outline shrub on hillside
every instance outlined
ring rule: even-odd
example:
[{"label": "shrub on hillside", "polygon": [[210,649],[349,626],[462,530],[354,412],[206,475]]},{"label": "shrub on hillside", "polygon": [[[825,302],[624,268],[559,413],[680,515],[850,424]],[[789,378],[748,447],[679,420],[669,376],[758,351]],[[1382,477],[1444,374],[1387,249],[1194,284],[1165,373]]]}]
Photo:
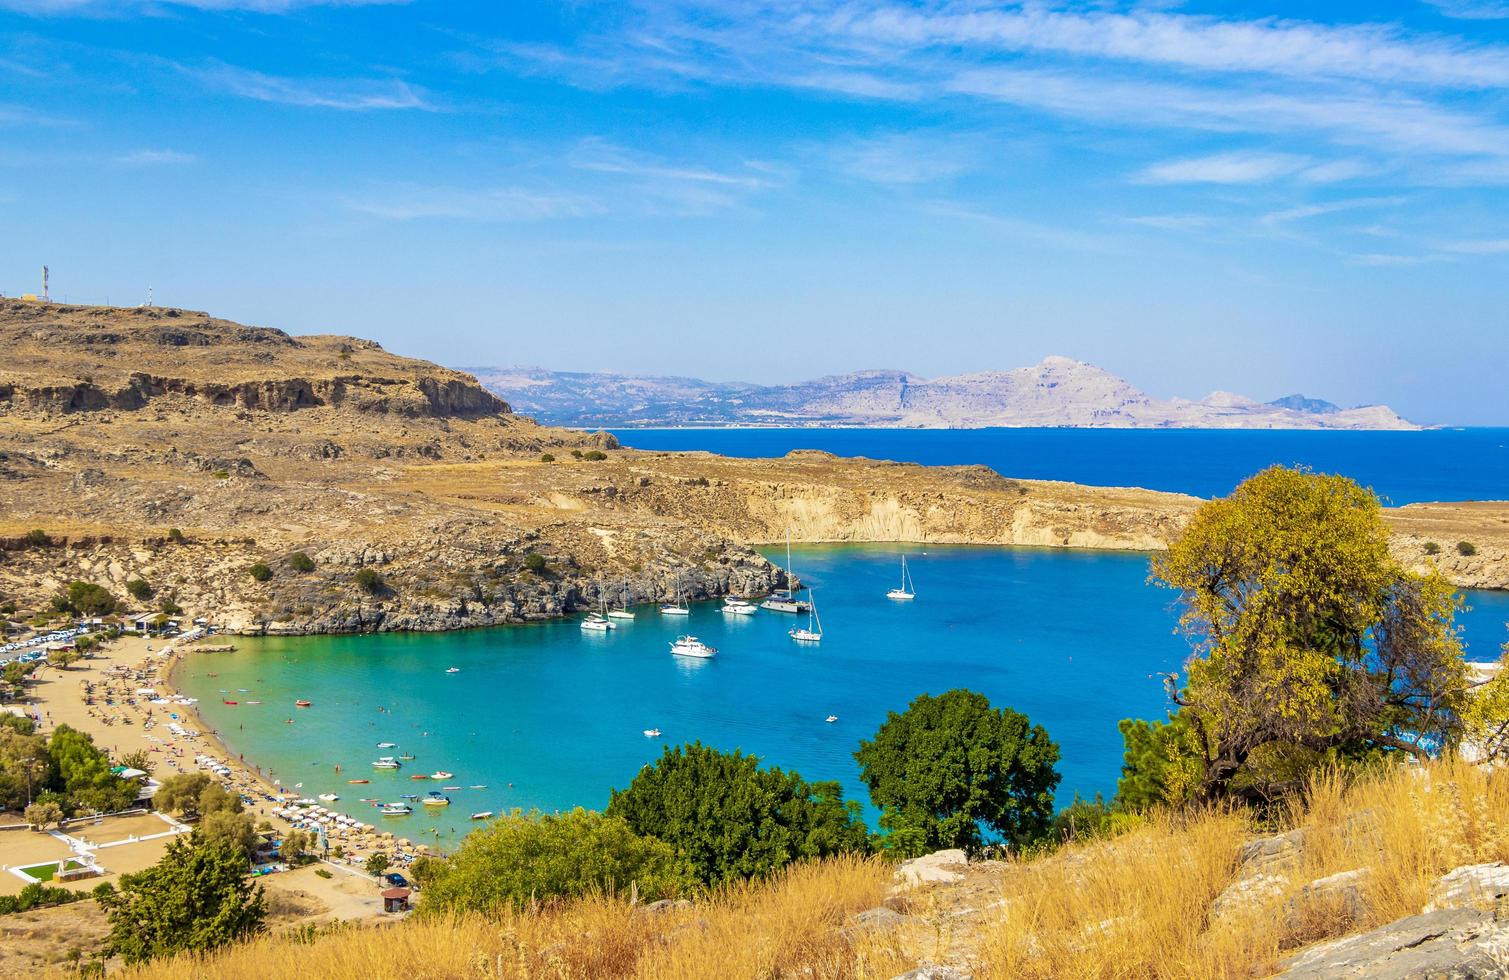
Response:
[{"label": "shrub on hillside", "polygon": [[382,576],[372,568],[361,568],[354,574],[353,581],[357,587],[370,594],[376,595],[384,591],[386,586]]},{"label": "shrub on hillside", "polygon": [[539,461],[543,463],[552,463],[556,461],[556,457],[549,452],[540,454]]},{"label": "shrub on hillside", "polygon": [[1440,545],[1437,542],[1429,541],[1424,544],[1423,548],[1425,555],[1436,555],[1440,553],[1441,549]]},{"label": "shrub on hillside", "polygon": [[272,569],[266,564],[262,562],[257,562],[250,567],[248,571],[251,577],[256,581],[261,582],[265,582],[271,579],[273,575]]},{"label": "shrub on hillside", "polygon": [[245,852],[228,843],[204,840],[197,832],[188,838],[174,838],[159,863],[138,873],[122,875],[118,890],[96,897],[106,913],[111,927],[108,939],[111,952],[134,964],[183,952],[203,952],[246,939],[261,930],[267,909],[262,890],[247,877],[248,860]]},{"label": "shrub on hillside", "polygon": [[1460,541],[1457,545],[1457,550],[1460,555],[1469,557],[1477,555],[1477,548],[1473,543],[1465,541]]},{"label": "shrub on hillside", "polygon": [[421,910],[430,915],[472,911],[486,912],[600,892],[627,895],[632,891],[643,899],[652,900],[686,894],[696,886],[692,868],[667,843],[637,835],[623,819],[578,808],[560,815],[513,813],[469,834],[455,854],[427,873]]},{"label": "shrub on hillside", "polygon": [[104,616],[115,612],[119,604],[117,599],[106,587],[92,583],[77,580],[69,583],[65,591],[54,597],[52,601],[53,612],[86,616]]},{"label": "shrub on hillside", "polygon": [[135,598],[143,601],[149,598],[153,595],[153,590],[150,584],[144,578],[129,579],[125,584],[125,588],[128,593]]},{"label": "shrub on hillside", "polygon": [[581,458],[586,461],[600,461],[608,459],[607,454],[599,450],[594,449],[584,452]]},{"label": "shrub on hillside", "polygon": [[856,801],[845,802],[839,782],[808,783],[795,772],[760,768],[758,758],[738,752],[726,753],[694,742],[683,747],[668,748],[659,760],[641,770],[626,790],[613,790],[607,816],[622,818],[635,833],[664,840],[687,858],[701,882],[712,884],[738,879],[763,877],[794,861],[848,852],[869,852],[871,843]]},{"label": "shrub on hillside", "polygon": [[27,532],[23,539],[28,547],[47,547],[52,543],[49,535],[45,530],[39,529],[34,529]]},{"label": "shrub on hillside", "polygon": [[1032,725],[1027,716],[1010,709],[994,709],[983,695],[957,688],[940,696],[919,695],[903,713],[891,712],[872,740],[862,741],[855,755],[874,804],[881,810],[881,826],[890,833],[908,827],[914,840],[919,830],[926,850],[955,847],[977,852],[983,845],[985,829],[1016,847],[1035,841],[1047,830],[1053,815],[1053,795],[1060,778],[1055,769],[1060,751],[1043,727]]},{"label": "shrub on hillside", "polygon": [[295,571],[301,573],[306,573],[314,570],[315,566],[315,562],[304,551],[296,551],[289,558],[289,565]]},{"label": "shrub on hillside", "polygon": [[523,568],[529,571],[537,573],[543,571],[546,567],[546,560],[543,556],[536,553],[529,553],[523,560]]}]

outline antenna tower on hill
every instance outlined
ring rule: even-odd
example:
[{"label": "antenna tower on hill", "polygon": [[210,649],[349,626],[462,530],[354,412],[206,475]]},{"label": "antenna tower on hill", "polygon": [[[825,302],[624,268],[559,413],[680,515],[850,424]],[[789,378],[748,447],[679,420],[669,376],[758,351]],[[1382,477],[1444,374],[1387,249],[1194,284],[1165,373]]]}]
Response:
[{"label": "antenna tower on hill", "polygon": [[42,299],[44,303],[50,302],[49,287],[49,269],[47,265],[42,265]]}]

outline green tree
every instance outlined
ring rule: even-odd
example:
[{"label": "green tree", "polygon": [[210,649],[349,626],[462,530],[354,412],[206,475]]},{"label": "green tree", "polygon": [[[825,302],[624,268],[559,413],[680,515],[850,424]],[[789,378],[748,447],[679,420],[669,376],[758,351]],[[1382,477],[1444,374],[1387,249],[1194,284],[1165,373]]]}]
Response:
[{"label": "green tree", "polygon": [[370,594],[377,595],[383,592],[386,587],[382,577],[375,569],[363,567],[354,574],[353,580],[357,587]]},{"label": "green tree", "polygon": [[[57,772],[45,738],[30,733],[25,729],[12,728],[8,725],[0,728],[0,802],[6,810],[18,810],[34,802],[36,795],[57,782]],[[29,719],[19,719],[30,726]]]},{"label": "green tree", "polygon": [[364,866],[367,873],[371,876],[375,878],[379,877],[385,873],[390,866],[390,859],[386,854],[380,853],[373,853],[366,861]]},{"label": "green tree", "polygon": [[[1296,787],[1314,766],[1396,751],[1425,756],[1431,743],[1454,744],[1461,735],[1467,681],[1454,616],[1461,600],[1438,574],[1413,575],[1392,558],[1377,496],[1346,478],[1274,466],[1245,481],[1228,497],[1203,503],[1178,541],[1153,561],[1154,579],[1181,593],[1181,626],[1195,648],[1182,689],[1172,676],[1167,683],[1180,723],[1188,726],[1187,736],[1165,740],[1164,748],[1179,750],[1176,768],[1197,765],[1200,778],[1189,796],[1202,801],[1234,796],[1265,801]],[[1130,776],[1139,779],[1139,761],[1128,754]]]},{"label": "green tree", "polygon": [[546,567],[546,559],[542,555],[535,553],[529,553],[523,560],[523,566],[527,571],[538,573],[543,571]]},{"label": "green tree", "polygon": [[1464,713],[1466,743],[1470,746],[1475,760],[1502,763],[1509,759],[1509,644],[1506,643],[1498,672],[1490,679],[1474,687]]},{"label": "green tree", "polygon": [[846,852],[867,852],[871,845],[856,802],[845,803],[838,782],[809,783],[793,772],[760,768],[757,757],[719,751],[698,743],[667,749],[659,760],[641,770],[626,790],[614,790],[606,815],[623,819],[635,833],[664,840],[690,861],[699,879],[707,884],[764,876],[794,861]]},{"label": "green tree", "polygon": [[128,593],[138,600],[144,601],[152,597],[154,591],[151,585],[143,578],[137,578],[126,581],[125,588]]},{"label": "green tree", "polygon": [[0,680],[11,692],[12,698],[19,697],[27,680],[30,676],[33,668],[29,665],[16,661],[12,661],[0,669]]},{"label": "green tree", "polygon": [[302,551],[295,551],[289,558],[289,565],[295,571],[301,573],[307,573],[315,569],[315,563],[312,558]]},{"label": "green tree", "polygon": [[517,907],[595,892],[627,894],[632,890],[645,899],[676,897],[695,888],[694,870],[669,844],[636,834],[623,819],[580,809],[557,815],[513,813],[467,835],[456,853],[438,866],[425,884],[422,910],[430,915],[469,911],[491,912],[505,906]]},{"label": "green tree", "polygon": [[147,750],[136,750],[127,754],[120,759],[120,765],[145,772],[150,775],[155,770],[155,763]]},{"label": "green tree", "polygon": [[136,799],[137,785],[133,782],[123,780],[114,773],[108,756],[94,744],[90,736],[65,724],[55,729],[48,743],[48,752],[56,766],[61,790],[73,811],[88,810],[112,812],[126,808]]},{"label": "green tree", "polygon": [[58,824],[63,820],[65,815],[61,807],[56,803],[50,801],[34,803],[27,807],[23,814],[24,821],[38,830],[45,830],[50,826]]},{"label": "green tree", "polygon": [[115,612],[119,605],[118,601],[107,588],[93,583],[75,580],[69,583],[64,593],[54,597],[52,604],[54,611],[61,613],[70,613],[85,616],[104,616]]},{"label": "green tree", "polygon": [[181,773],[163,779],[159,788],[153,798],[153,806],[160,812],[185,816],[198,815],[201,794],[214,785],[206,773]]},{"label": "green tree", "polygon": [[47,651],[47,663],[59,669],[66,669],[80,658],[80,653],[75,649],[65,647]]},{"label": "green tree", "polygon": [[1456,548],[1460,555],[1469,557],[1477,555],[1477,548],[1473,543],[1466,541],[1458,541]]},{"label": "green tree", "polygon": [[271,568],[263,562],[258,562],[251,565],[248,571],[251,577],[256,581],[261,582],[265,582],[269,580],[274,576]]},{"label": "green tree", "polygon": [[311,832],[295,828],[284,835],[279,850],[284,860],[295,866],[306,863],[312,859],[311,854],[315,844],[315,837]]},{"label": "green tree", "polygon": [[1198,746],[1192,734],[1188,716],[1175,714],[1167,723],[1127,719],[1119,724],[1125,747],[1122,775],[1118,782],[1117,803],[1131,810],[1141,810],[1159,803],[1183,804],[1192,800],[1201,789],[1204,772],[1198,760]]},{"label": "green tree", "polygon": [[122,876],[117,891],[98,897],[110,923],[109,946],[130,965],[187,951],[204,952],[250,937],[261,930],[266,912],[263,891],[247,878],[248,864],[246,853],[228,842],[208,842],[197,834],[173,840],[159,863],[143,871]]},{"label": "green tree", "polygon": [[1060,779],[1055,767],[1061,753],[1046,731],[1015,710],[992,708],[987,697],[957,688],[939,696],[921,695],[902,713],[890,712],[872,741],[862,741],[855,755],[874,804],[881,810],[881,828],[893,833],[904,827],[923,834],[928,848],[982,848],[987,830],[1012,845],[1021,846],[1039,838],[1052,822],[1054,790]]},{"label": "green tree", "polygon": [[239,809],[219,808],[202,813],[198,826],[195,833],[208,843],[218,844],[223,843],[239,848],[249,859],[254,857],[259,841],[253,816]]}]

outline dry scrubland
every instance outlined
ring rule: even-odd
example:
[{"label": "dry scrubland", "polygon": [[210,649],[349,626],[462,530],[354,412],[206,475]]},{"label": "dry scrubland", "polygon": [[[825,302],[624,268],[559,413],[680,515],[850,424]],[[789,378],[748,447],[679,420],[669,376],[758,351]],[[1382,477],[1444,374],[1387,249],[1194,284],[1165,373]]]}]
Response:
[{"label": "dry scrubland", "polygon": [[[1454,867],[1509,859],[1509,775],[1444,761],[1421,768],[1397,768],[1347,785],[1336,775],[1314,782],[1302,801],[1257,826],[1247,812],[1163,813],[1115,839],[1067,846],[1042,858],[973,864],[962,882],[907,891],[888,900],[905,915],[865,926],[855,916],[880,905],[893,890],[891,868],[878,860],[839,859],[795,868],[766,884],[733,887],[686,908],[647,912],[617,898],[597,898],[542,912],[402,922],[380,930],[348,928],[307,943],[271,936],[208,958],[184,958],[117,974],[123,977],[223,980],[275,980],[279,978],[541,977],[748,978],[763,977],[890,978],[923,963],[951,962],[984,977],[1062,978],[1069,977],[1245,978],[1279,972],[1294,952],[1335,937],[1370,930],[1418,912],[1432,900],[1432,883]],[[1339,887],[1308,887],[1311,882],[1358,869]],[[1509,940],[1509,921],[1498,932]]]}]

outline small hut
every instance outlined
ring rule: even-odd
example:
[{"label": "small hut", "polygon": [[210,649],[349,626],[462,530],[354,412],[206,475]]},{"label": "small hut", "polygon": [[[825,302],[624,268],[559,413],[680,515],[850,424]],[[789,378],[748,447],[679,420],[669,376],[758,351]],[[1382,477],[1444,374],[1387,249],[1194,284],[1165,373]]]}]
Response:
[{"label": "small hut", "polygon": [[381,892],[385,913],[401,913],[409,910],[410,906],[409,898],[412,890],[405,887],[393,887]]}]

